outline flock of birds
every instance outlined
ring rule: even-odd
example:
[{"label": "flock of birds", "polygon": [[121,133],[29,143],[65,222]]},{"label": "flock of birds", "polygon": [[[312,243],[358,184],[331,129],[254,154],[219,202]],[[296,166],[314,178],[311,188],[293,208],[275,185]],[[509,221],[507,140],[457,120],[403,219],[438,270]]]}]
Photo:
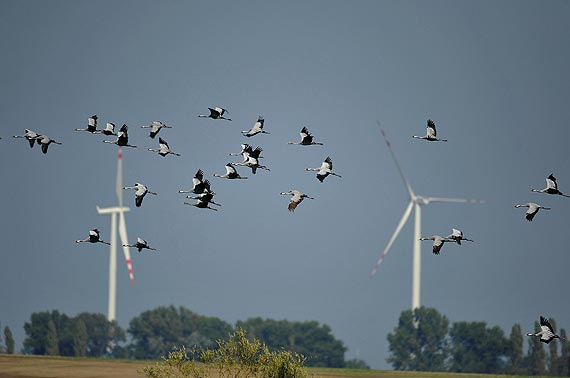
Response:
[{"label": "flock of birds", "polygon": [[[230,153],[229,156],[242,156],[242,161],[226,163],[226,174],[213,173],[213,177],[232,180],[237,179],[249,179],[237,172],[236,166],[249,167],[254,176],[258,170],[270,171],[270,168],[260,163],[263,150],[259,145],[255,148],[243,142],[240,153]],[[187,194],[186,198],[194,200],[194,202],[182,201],[183,204],[199,208],[218,211],[217,207],[223,206],[214,201],[215,192],[212,190],[210,181],[204,178],[204,172],[199,168],[192,179],[192,188],[178,192]],[[98,129],[98,115],[93,115],[87,118],[87,126],[83,128],[76,128],[75,131],[117,137],[113,140],[102,140],[103,143],[114,144],[120,147],[138,148],[129,142],[128,126],[124,123],[117,132],[116,125],[110,122],[105,123],[105,128]],[[47,154],[49,145],[61,143],[47,136],[26,128],[24,134],[14,136],[14,138],[24,138],[29,142],[30,148],[34,148],[35,143],[39,144],[43,153]],[[123,190],[134,190],[135,207],[141,207],[144,199],[147,195],[158,195],[142,183],[137,182],[132,186],[124,186]],[[319,167],[313,168],[306,168],[306,170],[317,172],[316,177],[321,183],[330,175],[340,177],[340,175],[332,171],[333,166],[331,157],[327,156]],[[305,199],[314,199],[314,198],[296,189],[279,193],[290,196],[288,210],[294,212],[298,205]],[[240,133],[244,136],[250,138],[259,134],[271,134],[264,129],[265,119],[260,116],[251,128]],[[220,107],[209,108],[210,114],[199,114],[198,118],[232,121],[227,116],[227,109]],[[182,156],[178,153],[173,151],[165,139],[158,137],[158,148],[148,148],[148,151],[154,152],[163,157],[169,155]],[[306,146],[323,144],[314,140],[314,136],[310,133],[307,127],[302,127],[299,142],[288,142],[288,144]],[[154,121],[149,125],[142,125],[142,129],[150,129],[149,137],[154,140],[161,130],[173,128],[160,121]],[[99,230],[95,228],[90,230],[87,238],[76,240],[76,243],[97,243],[110,244],[101,239]],[[138,238],[135,244],[125,244],[124,246],[137,248],[139,252],[143,249],[156,250],[150,247],[144,239]]]},{"label": "flock of birds", "polygon": [[[473,241],[473,240],[465,238],[462,231],[452,228],[452,234],[445,237],[434,235],[430,237],[423,237],[419,240],[429,240],[433,241],[433,245],[432,250],[434,254],[438,255],[445,242],[454,242],[460,246],[462,241]],[[527,333],[527,336],[534,337],[538,337],[540,341],[547,344],[555,339],[566,340],[555,333],[555,331],[547,318],[541,315],[540,318],[540,330],[535,333]],[[566,197],[570,197],[559,190],[557,184],[555,176],[551,173],[546,179],[546,188],[542,189],[531,189],[531,192],[543,193],[553,195],[557,195]],[[441,139],[437,137],[437,132],[435,123],[431,119],[427,119],[427,128],[425,136],[419,136],[413,135],[413,138],[431,141],[438,141],[447,142],[447,139]],[[530,223],[540,209],[551,210],[551,208],[543,206],[533,202],[529,202],[525,204],[518,204],[514,206],[516,208],[525,207],[529,208],[526,212],[525,217]]]},{"label": "flock of birds", "polygon": [[[260,164],[263,150],[260,146],[254,148],[244,142],[239,153],[230,153],[229,156],[242,156],[242,162],[226,163],[226,174],[213,173],[213,176],[224,179],[248,179],[238,173],[236,166],[250,167],[252,174],[256,174],[257,169],[271,171],[268,167]],[[211,184],[208,179],[204,179],[204,172],[199,168],[192,180],[192,188],[188,190],[179,190],[179,193],[189,194],[185,197],[197,201],[191,202],[184,201],[183,204],[218,211],[209,205],[222,206],[213,200],[216,193],[211,189]],[[76,128],[75,131],[82,131],[94,134],[102,134],[108,136],[116,136],[116,140],[103,140],[104,143],[114,144],[121,147],[137,148],[137,146],[129,144],[128,129],[127,125],[123,124],[119,131],[115,133],[115,124],[107,122],[104,129],[97,129],[97,114],[88,118],[87,128]],[[447,242],[453,242],[460,246],[463,241],[474,242],[466,238],[461,230],[452,228],[452,233],[445,237],[434,235],[430,237],[423,237],[419,240],[429,240],[433,242],[432,251],[435,255],[439,255],[442,247]],[[48,153],[48,147],[52,144],[63,144],[43,134],[26,129],[23,135],[17,135],[13,138],[25,138],[32,149],[37,142],[44,154]],[[540,315],[540,331],[533,333],[527,333],[527,336],[538,337],[541,342],[548,343],[557,338],[563,340],[567,340],[557,335],[549,321],[546,317]],[[332,158],[326,156],[320,167],[312,168],[306,168],[306,171],[317,171],[316,178],[322,183],[328,175],[342,177],[333,170]],[[546,179],[546,187],[542,189],[531,189],[531,192],[570,197],[559,190],[555,176],[551,173]],[[124,190],[135,190],[135,207],[141,207],[146,194],[158,195],[143,184],[137,182],[134,186],[123,187]],[[304,199],[315,199],[299,190],[290,190],[279,194],[291,196],[288,206],[288,210],[293,212]],[[412,135],[413,138],[432,142],[439,141],[447,143],[447,139],[438,138],[435,122],[428,118],[425,136]],[[540,209],[551,210],[551,208],[540,205],[534,202],[529,202],[525,204],[516,204],[514,208],[527,207],[525,217],[529,222],[533,220]],[[297,142],[289,142],[287,144],[307,146],[324,144],[316,141],[306,126],[299,131],[301,139]],[[251,129],[242,131],[242,135],[249,138],[259,134],[271,134],[264,130],[264,118],[260,116]],[[233,121],[226,117],[228,110],[220,107],[209,108],[210,115],[201,114],[197,117],[219,120]],[[180,154],[171,150],[166,140],[159,137],[159,148],[148,148],[149,151],[158,153],[162,157],[169,155],[180,156]],[[154,139],[162,129],[173,128],[159,121],[155,121],[141,127],[150,130],[149,137]],[[97,228],[90,230],[87,238],[76,240],[75,243],[96,243],[111,244],[100,239],[100,231]],[[135,244],[124,244],[123,246],[135,248],[140,252],[144,249],[155,251],[145,240],[139,237]]]},{"label": "flock of birds", "polygon": [[[419,239],[423,241],[428,240],[433,241],[432,252],[437,255],[440,254],[441,249],[446,242],[454,242],[459,245],[461,245],[461,241],[473,241],[464,237],[463,232],[457,229],[453,228],[451,234],[445,237],[438,235],[434,235],[430,237],[423,237]],[[558,188],[555,176],[551,173],[546,179],[546,188],[542,189],[531,189],[531,192],[543,193],[568,197],[570,196],[561,192]],[[416,139],[420,139],[433,142],[438,141],[447,142],[447,139],[442,139],[437,137],[437,129],[434,121],[430,119],[427,119],[426,135],[422,136],[413,135],[412,137]],[[551,208],[543,206],[533,202],[529,202],[525,204],[518,204],[514,206],[516,208],[527,207],[526,219],[531,222],[540,209],[551,210]]]}]

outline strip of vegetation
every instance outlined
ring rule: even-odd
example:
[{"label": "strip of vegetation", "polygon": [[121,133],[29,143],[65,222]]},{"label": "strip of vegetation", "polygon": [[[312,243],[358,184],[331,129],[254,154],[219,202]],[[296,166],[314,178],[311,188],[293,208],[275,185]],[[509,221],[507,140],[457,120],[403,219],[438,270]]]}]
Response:
[{"label": "strip of vegetation", "polygon": [[216,370],[218,378],[307,378],[308,374],[305,365],[306,359],[301,355],[284,350],[278,351],[270,351],[268,347],[257,339],[249,340],[246,336],[246,332],[239,327],[236,332],[231,334],[227,340],[218,340],[216,348],[203,350],[193,349],[189,356],[184,346],[169,353],[165,359],[153,365],[145,367],[143,371],[148,378],[209,378],[209,367]]}]

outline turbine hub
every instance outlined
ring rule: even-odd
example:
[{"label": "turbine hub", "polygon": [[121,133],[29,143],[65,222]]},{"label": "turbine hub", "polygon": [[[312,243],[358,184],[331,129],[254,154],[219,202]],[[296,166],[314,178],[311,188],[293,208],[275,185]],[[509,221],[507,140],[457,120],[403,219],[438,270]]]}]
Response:
[{"label": "turbine hub", "polygon": [[416,195],[413,199],[414,202],[420,205],[427,205],[430,203],[429,199],[426,198],[421,196]]}]

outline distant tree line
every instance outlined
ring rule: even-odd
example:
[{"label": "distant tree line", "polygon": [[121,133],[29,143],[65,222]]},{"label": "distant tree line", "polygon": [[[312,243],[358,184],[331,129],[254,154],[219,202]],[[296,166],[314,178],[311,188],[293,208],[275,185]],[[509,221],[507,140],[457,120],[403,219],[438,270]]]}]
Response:
[{"label": "distant tree line", "polygon": [[[30,320],[24,324],[25,336],[23,352],[29,354],[143,359],[157,359],[182,346],[206,349],[216,348],[216,341],[227,338],[234,330],[233,326],[218,318],[199,315],[184,307],[167,306],[146,311],[131,320],[126,332],[115,322],[109,322],[103,314],[81,313],[74,317],[70,317],[57,311],[36,312],[31,315]],[[284,350],[303,355],[307,358],[306,366],[370,368],[364,361],[356,359],[345,361],[344,356],[347,349],[342,342],[334,337],[330,327],[315,321],[295,322],[257,318],[252,318],[244,321],[238,321],[235,328],[244,329],[250,338],[260,340],[272,351]]]},{"label": "distant tree line", "polygon": [[9,327],[5,326],[3,334],[4,338],[0,335],[0,353],[13,354],[14,352],[15,342],[11,331]]},{"label": "distant tree line", "polygon": [[[509,338],[499,326],[490,327],[484,322],[456,322],[450,325],[449,320],[433,308],[422,307],[415,310],[406,310],[401,313],[397,327],[388,336],[390,355],[387,360],[397,370],[432,371],[497,374],[530,375],[570,376],[570,347],[568,343],[554,340],[546,346],[537,337],[528,338],[524,335],[519,324],[513,324]],[[524,338],[528,339],[528,351],[524,353]],[[560,329],[559,334],[562,338],[566,338],[566,330]],[[534,323],[535,332],[539,331],[539,323]],[[556,322],[550,318],[551,325],[556,329]]]}]

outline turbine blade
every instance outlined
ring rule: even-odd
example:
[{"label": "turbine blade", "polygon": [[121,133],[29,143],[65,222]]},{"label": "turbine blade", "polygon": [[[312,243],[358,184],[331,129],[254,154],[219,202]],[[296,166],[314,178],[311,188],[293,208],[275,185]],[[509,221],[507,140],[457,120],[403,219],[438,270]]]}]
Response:
[{"label": "turbine blade", "polygon": [[[120,145],[118,148],[117,176],[116,181],[116,192],[118,200],[118,206],[122,208],[123,204],[123,196],[122,169],[122,148]],[[121,215],[122,217],[122,213],[121,211]]]},{"label": "turbine blade", "polygon": [[393,159],[402,178],[409,194],[411,199],[415,198],[414,192],[413,191],[401,168],[393,150],[392,149],[390,141],[387,138],[385,131],[382,129],[379,121],[377,121],[377,123],[380,128],[382,134],[388,147]]},{"label": "turbine blade", "polygon": [[414,204],[411,200],[403,215],[394,233],[388,243],[386,247],[380,256],[373,269],[370,275],[373,276],[376,272],[386,256],[395,240],[410,216]]},{"label": "turbine blade", "polygon": [[128,243],[128,238],[127,234],[125,221],[124,216],[124,212],[120,210],[119,227],[119,231],[121,242],[122,247],[129,275],[130,282],[134,282],[134,275],[130,253],[129,247],[124,246]]},{"label": "turbine blade", "polygon": [[426,197],[425,200],[427,203],[434,202],[442,202],[459,203],[480,204],[484,203],[485,201],[484,200],[472,199],[447,198],[430,197]]}]

